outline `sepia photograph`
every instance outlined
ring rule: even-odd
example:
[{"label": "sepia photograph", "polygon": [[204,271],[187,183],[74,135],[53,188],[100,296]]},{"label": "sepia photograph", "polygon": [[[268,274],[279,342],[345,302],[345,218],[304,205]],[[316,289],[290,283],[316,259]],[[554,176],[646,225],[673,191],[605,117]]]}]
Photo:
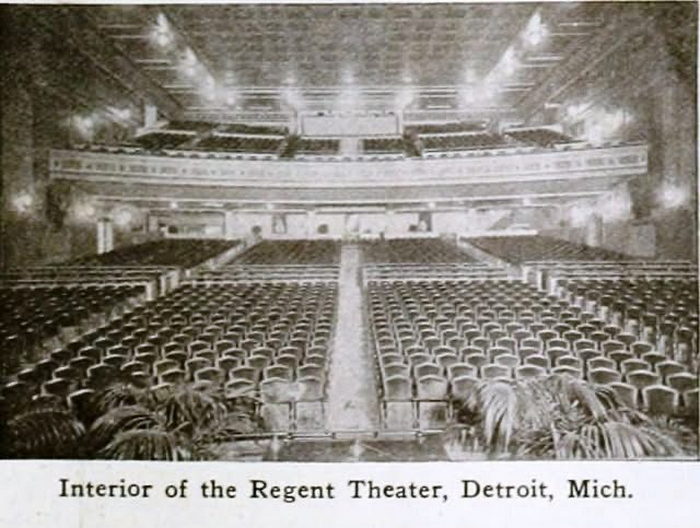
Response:
[{"label": "sepia photograph", "polygon": [[[697,6],[695,2],[574,2],[0,5],[0,147],[2,210],[0,229],[0,460],[287,462],[439,462],[601,460],[698,461]],[[85,497],[91,486],[65,477],[53,495]],[[442,500],[441,486],[410,484],[401,493]],[[113,478],[109,497],[127,497],[134,484]],[[545,483],[527,478],[522,492],[546,498]],[[371,495],[375,481],[357,479],[352,484],[357,495]],[[483,493],[484,484],[464,477],[461,494]],[[570,484],[579,495],[598,493],[592,480]],[[251,487],[266,498],[273,484],[258,478]],[[206,493],[236,493],[213,482]],[[319,498],[334,498],[328,484],[318,488]]]}]

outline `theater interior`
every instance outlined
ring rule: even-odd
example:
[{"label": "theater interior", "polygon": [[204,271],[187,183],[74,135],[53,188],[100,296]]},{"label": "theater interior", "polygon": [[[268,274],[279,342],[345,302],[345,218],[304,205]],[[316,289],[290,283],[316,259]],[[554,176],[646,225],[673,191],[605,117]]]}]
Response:
[{"label": "theater interior", "polygon": [[690,2],[363,4],[0,6],[0,149],[2,208],[0,231],[0,457],[142,460],[321,461],[425,461],[688,458],[698,457],[697,107],[696,102],[697,6]]}]

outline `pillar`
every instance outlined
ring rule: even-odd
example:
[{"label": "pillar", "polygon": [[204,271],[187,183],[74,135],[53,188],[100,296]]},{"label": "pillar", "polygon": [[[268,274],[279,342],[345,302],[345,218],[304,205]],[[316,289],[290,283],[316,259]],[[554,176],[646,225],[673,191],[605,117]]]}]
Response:
[{"label": "pillar", "polygon": [[224,223],[223,230],[223,234],[225,239],[231,240],[235,238],[235,215],[233,211],[228,210],[224,212],[224,217],[223,219]]},{"label": "pillar", "polygon": [[307,228],[306,230],[307,234],[307,238],[315,238],[316,234],[315,216],[316,214],[314,210],[307,210]]},{"label": "pillar", "polygon": [[598,247],[602,245],[603,241],[603,221],[601,216],[597,214],[590,215],[590,217],[586,225],[585,234],[585,243],[589,246]]},{"label": "pillar", "polygon": [[393,209],[387,209],[386,212],[385,230],[385,234],[388,238],[393,235],[395,231],[395,227],[394,223],[395,213]]},{"label": "pillar", "polygon": [[102,217],[97,221],[97,253],[102,254],[113,250],[114,245],[113,238],[113,224],[111,219]]},{"label": "pillar", "polygon": [[144,106],[144,127],[147,128],[154,127],[158,120],[158,114],[157,107],[152,104],[146,103]]}]

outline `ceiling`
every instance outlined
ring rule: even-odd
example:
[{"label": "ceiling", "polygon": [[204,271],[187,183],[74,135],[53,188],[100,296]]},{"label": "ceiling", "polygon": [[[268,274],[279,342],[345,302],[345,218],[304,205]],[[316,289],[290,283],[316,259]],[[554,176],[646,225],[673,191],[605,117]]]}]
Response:
[{"label": "ceiling", "polygon": [[485,75],[537,7],[533,4],[501,5],[447,5],[257,6],[171,6],[168,11],[190,38],[194,47],[217,72],[231,73],[235,82],[244,85],[277,87],[288,81],[306,87],[335,86],[350,80],[361,86],[403,84],[405,80],[416,85],[449,85],[463,83],[466,68],[473,68],[478,76]]},{"label": "ceiling", "polygon": [[[175,96],[185,110],[231,108],[276,111],[294,105],[316,110],[352,90],[359,92],[368,109],[391,109],[398,99],[404,108],[451,108],[466,106],[514,108],[527,91],[534,87],[564,55],[582,43],[599,25],[601,4],[577,4],[497,3],[493,4],[360,4],[310,5],[177,5],[157,6],[119,5],[92,7],[89,11],[102,32],[145,72]],[[544,36],[533,44],[526,37],[535,14],[545,30]],[[480,100],[471,92],[488,81],[491,87],[488,101]],[[516,67],[499,73],[508,52],[515,58]]]}]

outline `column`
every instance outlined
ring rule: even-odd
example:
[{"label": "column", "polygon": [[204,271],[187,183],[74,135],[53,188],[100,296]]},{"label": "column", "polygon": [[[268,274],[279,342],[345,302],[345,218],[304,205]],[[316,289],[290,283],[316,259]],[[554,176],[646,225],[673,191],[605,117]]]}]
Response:
[{"label": "column", "polygon": [[586,226],[586,230],[585,241],[587,245],[595,247],[601,246],[603,241],[603,221],[600,215],[594,214],[590,216]]},{"label": "column", "polygon": [[223,229],[223,234],[225,239],[231,240],[235,238],[235,215],[233,211],[228,211],[224,211],[224,216],[223,220],[224,224]]},{"label": "column", "polygon": [[111,219],[103,217],[98,220],[97,225],[97,253],[102,254],[111,251],[114,245],[113,238],[113,224]]},{"label": "column", "polygon": [[149,128],[154,127],[157,122],[158,118],[158,113],[157,108],[154,104],[146,103],[144,105],[144,127]]},{"label": "column", "polygon": [[314,238],[316,235],[315,216],[316,214],[314,210],[308,210],[307,213],[307,228],[306,230],[308,238]]},{"label": "column", "polygon": [[394,230],[394,212],[391,208],[386,210],[385,232],[385,236],[388,238],[393,234]]}]

